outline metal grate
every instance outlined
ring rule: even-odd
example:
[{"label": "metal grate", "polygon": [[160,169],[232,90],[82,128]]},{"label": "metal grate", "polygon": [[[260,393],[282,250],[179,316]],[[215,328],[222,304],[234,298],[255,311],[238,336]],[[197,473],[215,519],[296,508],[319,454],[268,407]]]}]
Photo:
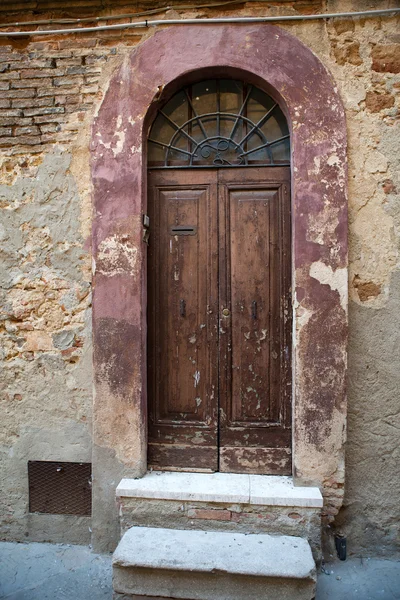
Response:
[{"label": "metal grate", "polygon": [[91,516],[91,463],[54,462],[50,461],[28,461],[29,496],[29,512],[34,513],[80,515]]}]

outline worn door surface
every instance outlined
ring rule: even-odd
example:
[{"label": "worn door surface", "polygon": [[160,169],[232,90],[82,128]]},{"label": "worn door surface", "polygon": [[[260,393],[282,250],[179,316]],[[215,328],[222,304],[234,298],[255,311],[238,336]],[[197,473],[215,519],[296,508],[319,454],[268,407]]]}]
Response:
[{"label": "worn door surface", "polygon": [[291,473],[290,358],[291,307],[290,278],[290,213],[289,168],[269,168],[241,169],[154,170],[149,172],[149,210],[151,229],[148,269],[148,329],[149,464],[159,468],[285,474]]}]

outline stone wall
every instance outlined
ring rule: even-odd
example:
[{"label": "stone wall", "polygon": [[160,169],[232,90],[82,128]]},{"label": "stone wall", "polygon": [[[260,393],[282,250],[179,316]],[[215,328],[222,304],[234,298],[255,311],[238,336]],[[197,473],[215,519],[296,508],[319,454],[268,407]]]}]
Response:
[{"label": "stone wall", "polygon": [[[89,147],[91,124],[105,94],[111,75],[134,45],[155,32],[147,28],[114,32],[0,39],[0,202],[3,215],[0,223],[2,375],[1,379],[2,427],[2,538],[87,541],[89,522],[83,518],[28,515],[27,460],[90,461],[92,404],[90,282],[91,193]],[[400,207],[399,130],[400,51],[399,20],[391,17],[288,23],[282,26],[308,46],[333,74],[346,109],[349,139],[350,297],[349,414],[344,507],[336,518],[343,497],[340,472],[328,483],[338,494],[324,510],[349,537],[349,548],[355,552],[372,553],[394,551],[399,532],[399,507],[400,480],[397,474],[399,413],[398,391],[400,383],[398,293]],[[331,0],[243,4],[218,8],[176,9],[131,19],[292,14],[396,7],[396,1]],[[78,14],[72,1],[67,15],[56,1],[41,12],[41,2],[31,2],[35,14],[7,11],[8,22],[37,19],[130,13],[139,10],[137,2],[88,3]],[[158,5],[154,2],[144,2],[143,9]]]}]

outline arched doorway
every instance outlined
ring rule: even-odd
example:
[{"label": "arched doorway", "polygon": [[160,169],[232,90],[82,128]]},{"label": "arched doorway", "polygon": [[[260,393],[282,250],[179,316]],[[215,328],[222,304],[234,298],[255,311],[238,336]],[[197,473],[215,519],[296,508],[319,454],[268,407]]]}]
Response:
[{"label": "arched doorway", "polygon": [[115,513],[115,482],[124,476],[141,477],[147,473],[147,410],[148,402],[146,369],[147,309],[146,259],[148,250],[143,240],[143,214],[147,213],[147,162],[146,153],[149,121],[156,112],[160,90],[165,93],[189,74],[214,75],[245,79],[276,96],[290,122],[291,144],[293,335],[292,351],[293,393],[293,481],[298,485],[318,485],[323,491],[330,515],[336,514],[342,502],[344,475],[344,446],[346,422],[347,244],[346,124],[340,95],[330,74],[318,58],[295,37],[281,28],[272,25],[256,26],[250,24],[205,26],[195,24],[161,28],[127,54],[110,80],[105,97],[93,124],[92,139],[92,172],[94,208],[93,237],[94,294],[93,299],[93,333],[95,389],[93,423],[93,481],[94,515],[92,521],[95,544],[117,538],[117,528]]},{"label": "arched doorway", "polygon": [[151,231],[148,259],[148,347],[149,465],[156,468],[273,474],[291,474],[291,244],[290,221],[290,138],[287,122],[277,102],[258,87],[237,79],[206,79],[181,88],[159,109],[148,136],[148,209]]}]

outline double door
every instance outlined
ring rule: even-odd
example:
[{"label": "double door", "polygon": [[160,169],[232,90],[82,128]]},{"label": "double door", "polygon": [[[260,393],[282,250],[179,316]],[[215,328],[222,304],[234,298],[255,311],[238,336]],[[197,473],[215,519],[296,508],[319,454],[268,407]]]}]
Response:
[{"label": "double door", "polygon": [[286,474],[291,473],[291,341],[290,174],[287,167],[253,168],[238,169],[149,170],[149,211],[151,229],[148,257],[148,418],[149,425],[148,460],[150,466],[159,469]]}]

